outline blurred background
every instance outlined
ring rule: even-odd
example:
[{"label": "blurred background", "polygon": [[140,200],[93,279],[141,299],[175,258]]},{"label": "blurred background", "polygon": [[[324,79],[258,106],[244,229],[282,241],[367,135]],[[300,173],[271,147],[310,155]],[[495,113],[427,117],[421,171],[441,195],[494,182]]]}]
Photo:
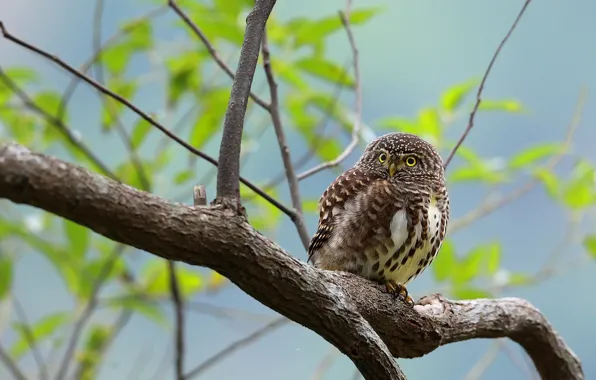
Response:
[{"label": "blurred background", "polygon": [[[438,291],[451,298],[516,296],[525,298],[539,308],[582,361],[587,379],[596,377],[595,345],[596,331],[596,281],[595,174],[596,109],[594,100],[596,52],[594,46],[596,3],[586,0],[567,2],[545,0],[532,2],[496,61],[486,84],[473,130],[448,170],[452,214],[448,240],[434,264],[408,287],[415,298]],[[57,371],[74,327],[86,308],[95,280],[106,263],[111,263],[90,320],[85,323],[69,374],[90,379],[173,379],[173,307],[169,296],[165,261],[131,248],[123,249],[104,238],[37,209],[1,201],[0,216],[0,341],[29,378],[40,379],[39,361],[46,362],[50,373]],[[465,128],[480,78],[523,4],[521,0],[385,1],[355,1],[352,10],[352,27],[358,48],[363,106],[360,144],[341,166],[301,180],[301,194],[310,235],[317,229],[316,201],[332,179],[356,161],[369,139],[391,131],[404,130],[420,134],[437,146],[445,158]],[[134,0],[74,1],[1,0],[0,18],[9,32],[80,69],[101,46],[103,62],[87,72],[130,100],[194,146],[216,157],[231,80],[216,66],[199,39],[163,1]],[[358,378],[352,363],[316,334],[277,315],[210,270],[178,264],[178,274],[186,299],[185,368],[189,372],[242,338],[246,345],[198,371],[197,379],[345,379]],[[206,183],[209,201],[215,197],[213,168],[144,123],[133,112],[100,97],[90,85],[79,83],[62,114],[75,144],[27,106],[0,78],[0,138],[100,171],[75,145],[84,144],[124,182],[174,201],[192,204],[192,185]],[[354,113],[354,76],[350,45],[337,15],[346,2],[304,0],[300,2],[278,1],[268,27],[274,70],[280,86],[283,122],[299,172],[337,156],[349,142]],[[398,362],[410,379],[524,379],[539,378],[523,351],[508,340],[478,340],[443,346],[425,357]],[[73,77],[52,62],[5,39],[0,39],[0,65],[5,75],[21,87],[48,115],[60,114],[59,102]],[[246,123],[242,156],[242,174],[290,206],[280,154],[268,114],[251,102]],[[250,1],[184,0],[178,4],[205,33],[222,58],[234,71]],[[302,261],[307,256],[291,220],[246,189],[241,189],[252,224]],[[269,91],[259,63],[252,90],[268,102]],[[5,367],[0,366],[0,379],[11,378]],[[30,350],[30,334],[35,338],[37,349]]]}]

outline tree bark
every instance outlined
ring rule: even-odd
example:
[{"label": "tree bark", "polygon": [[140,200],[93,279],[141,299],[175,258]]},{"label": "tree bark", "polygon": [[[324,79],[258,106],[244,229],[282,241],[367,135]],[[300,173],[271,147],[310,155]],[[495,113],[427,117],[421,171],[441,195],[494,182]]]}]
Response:
[{"label": "tree bark", "polygon": [[580,362],[539,311],[525,300],[514,298],[449,301],[438,295],[422,298],[413,309],[395,300],[375,284],[352,274],[319,270],[296,259],[250,226],[242,215],[220,206],[188,206],[163,199],[54,158],[32,152],[18,144],[0,145],[0,197],[37,207],[85,226],[106,237],[167,259],[208,267],[219,272],[260,302],[317,333],[351,358],[366,379],[406,379],[393,358],[411,358],[423,356],[442,345],[470,339],[507,337],[522,345],[544,380],[584,379]]}]

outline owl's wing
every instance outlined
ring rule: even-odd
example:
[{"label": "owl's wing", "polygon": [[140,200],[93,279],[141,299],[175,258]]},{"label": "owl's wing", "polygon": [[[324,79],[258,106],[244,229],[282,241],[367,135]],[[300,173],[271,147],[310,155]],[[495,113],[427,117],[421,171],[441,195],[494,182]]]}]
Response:
[{"label": "owl's wing", "polygon": [[332,237],[334,226],[334,217],[337,212],[343,210],[346,203],[352,199],[364,189],[371,184],[372,178],[360,168],[351,168],[336,178],[336,180],[330,184],[323,194],[319,202],[319,221],[317,230],[310,242],[308,249],[308,258],[307,262],[311,260],[313,254],[326,243]]}]

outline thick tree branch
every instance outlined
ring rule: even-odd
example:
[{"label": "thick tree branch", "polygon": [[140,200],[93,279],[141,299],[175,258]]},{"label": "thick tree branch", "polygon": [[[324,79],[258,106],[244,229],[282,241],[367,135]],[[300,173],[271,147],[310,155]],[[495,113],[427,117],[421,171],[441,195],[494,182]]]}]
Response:
[{"label": "thick tree branch", "polygon": [[34,153],[17,144],[7,144],[0,147],[0,198],[41,208],[85,226],[106,237],[168,259],[211,268],[224,275],[248,294],[274,310],[318,333],[353,361],[366,379],[404,379],[403,375],[391,356],[409,358],[422,356],[445,344],[471,339],[507,337],[522,345],[545,380],[584,379],[580,362],[537,309],[524,300],[513,298],[490,300],[484,299],[454,302],[437,295],[423,298],[418,306],[410,308],[381,291],[381,286],[349,273],[322,271],[299,261],[257,232],[237,212],[219,206],[205,207],[176,204],[57,159]]},{"label": "thick tree branch", "polygon": [[236,210],[240,207],[239,173],[241,142],[247,103],[257,64],[262,38],[267,20],[277,0],[256,0],[254,8],[246,18],[247,23],[243,43],[241,48],[239,60],[225,116],[219,155],[219,169],[217,175],[217,202]]}]

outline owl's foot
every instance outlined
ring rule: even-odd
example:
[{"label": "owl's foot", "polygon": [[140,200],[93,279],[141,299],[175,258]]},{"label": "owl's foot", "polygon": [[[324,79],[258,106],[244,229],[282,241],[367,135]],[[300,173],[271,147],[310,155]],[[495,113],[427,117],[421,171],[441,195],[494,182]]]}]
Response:
[{"label": "owl's foot", "polygon": [[414,301],[408,293],[408,291],[404,284],[394,282],[393,280],[388,280],[385,284],[387,291],[391,294],[399,298],[403,301],[410,306],[414,306]]}]

